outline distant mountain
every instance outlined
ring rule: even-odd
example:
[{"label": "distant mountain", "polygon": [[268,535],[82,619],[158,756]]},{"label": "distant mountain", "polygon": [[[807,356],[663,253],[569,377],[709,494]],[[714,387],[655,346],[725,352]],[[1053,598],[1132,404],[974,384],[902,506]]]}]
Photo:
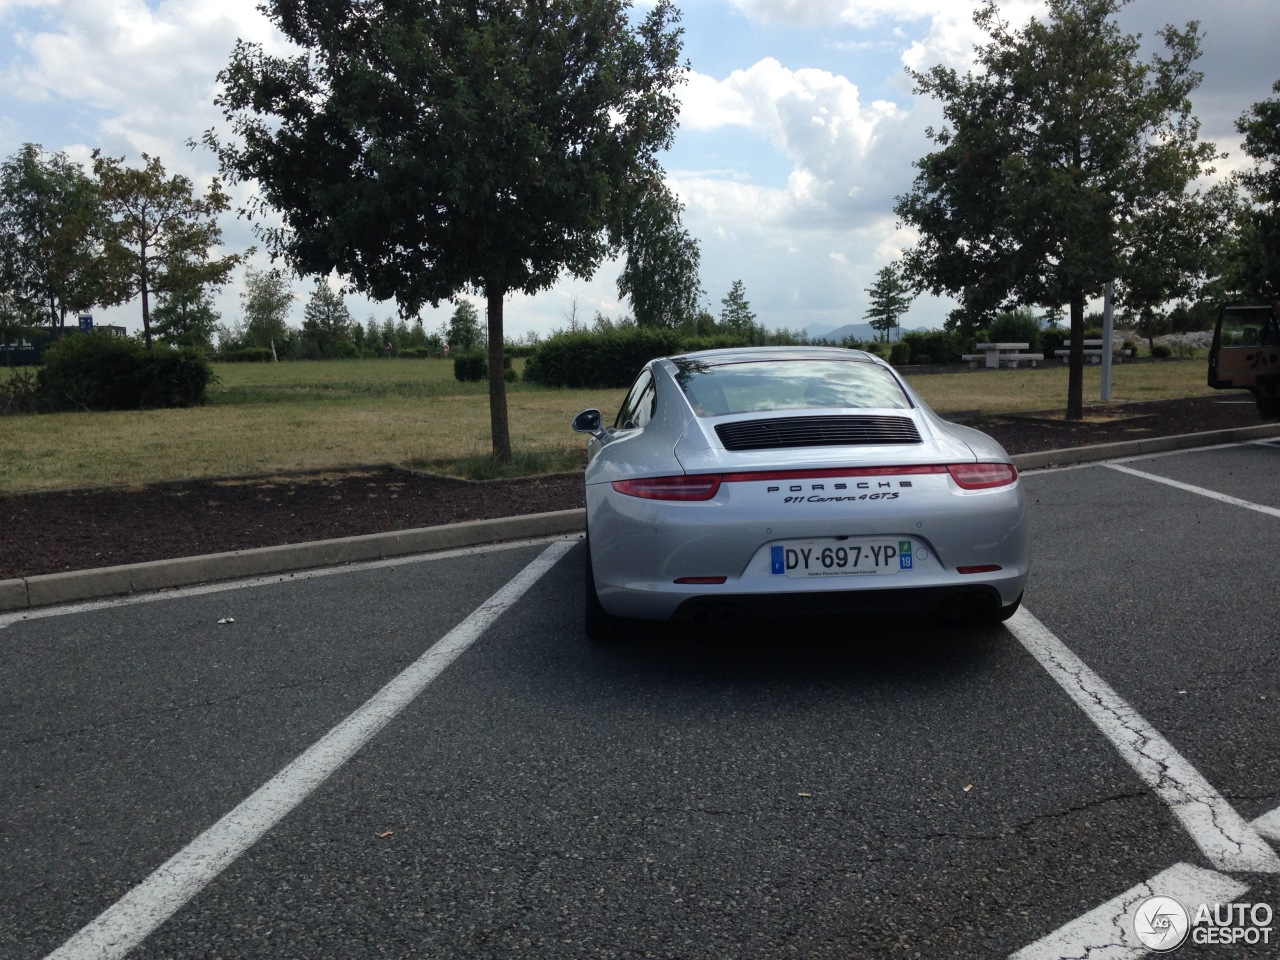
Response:
[{"label": "distant mountain", "polygon": [[[876,339],[881,335],[866,323],[859,324],[848,324],[838,327],[832,327],[820,324],[812,324],[803,331],[812,340],[825,340],[838,344],[849,337],[862,341],[871,341]],[[894,334],[896,340],[900,333],[905,332],[925,331],[929,328],[920,327],[916,328],[902,328]]]}]

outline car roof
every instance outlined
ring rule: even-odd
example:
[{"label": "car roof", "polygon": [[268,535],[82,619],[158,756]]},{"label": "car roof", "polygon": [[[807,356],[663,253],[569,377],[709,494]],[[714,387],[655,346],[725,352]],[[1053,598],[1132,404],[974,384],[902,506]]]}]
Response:
[{"label": "car roof", "polygon": [[711,365],[769,360],[811,360],[818,359],[863,362],[884,365],[882,360],[863,351],[837,347],[811,346],[765,346],[725,348],[698,351],[675,355],[665,358],[675,363],[696,362]]}]

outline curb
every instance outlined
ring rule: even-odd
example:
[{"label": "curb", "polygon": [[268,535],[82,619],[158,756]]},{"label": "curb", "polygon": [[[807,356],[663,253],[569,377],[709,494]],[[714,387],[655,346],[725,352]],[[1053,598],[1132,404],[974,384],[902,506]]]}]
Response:
[{"label": "curb", "polygon": [[[585,529],[584,508],[518,517],[478,521],[411,530],[134,564],[0,581],[0,613],[10,612],[205,583],[267,576],[303,570],[500,542],[579,533]],[[1020,471],[1068,465],[1280,436],[1280,423],[1015,455],[1011,459]]]},{"label": "curb", "polygon": [[1280,424],[1261,424],[1254,426],[1171,436],[1142,439],[1015,455],[1011,459],[1020,471],[1149,454],[1280,436]]},{"label": "curb", "polygon": [[260,577],[308,569],[384,559],[504,541],[531,539],[580,532],[586,527],[584,508],[518,517],[477,521],[418,529],[117,566],[0,581],[0,613],[222,581]]}]

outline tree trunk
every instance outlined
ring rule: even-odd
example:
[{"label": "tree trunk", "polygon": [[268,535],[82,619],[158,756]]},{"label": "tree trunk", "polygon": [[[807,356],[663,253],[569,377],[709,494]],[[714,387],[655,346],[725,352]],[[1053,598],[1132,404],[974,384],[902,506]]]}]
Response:
[{"label": "tree trunk", "polygon": [[148,276],[146,266],[146,251],[144,245],[141,257],[141,267],[139,273],[139,286],[142,304],[142,315],[145,346],[149,352],[152,348],[152,335],[150,323]]},{"label": "tree trunk", "polygon": [[494,458],[503,464],[513,460],[509,430],[504,373],[504,345],[503,312],[505,289],[489,284],[486,288],[488,343],[488,370],[492,445]]},{"label": "tree trunk", "polygon": [[1068,420],[1083,420],[1083,350],[1084,328],[1084,293],[1078,292],[1072,295],[1070,306],[1070,344],[1068,394],[1066,416]]}]

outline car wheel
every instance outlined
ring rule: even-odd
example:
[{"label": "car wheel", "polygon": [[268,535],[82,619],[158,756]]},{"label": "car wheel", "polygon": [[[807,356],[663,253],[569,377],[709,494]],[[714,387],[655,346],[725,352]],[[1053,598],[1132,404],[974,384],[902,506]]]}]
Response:
[{"label": "car wheel", "polygon": [[1001,623],[1006,621],[1012,617],[1020,607],[1022,599],[1022,593],[1012,604],[1006,606],[998,606],[992,615],[992,622]]},{"label": "car wheel", "polygon": [[605,643],[619,639],[623,633],[624,620],[609,613],[600,604],[596,588],[591,556],[589,534],[585,539],[584,611],[585,631],[589,640],[598,643]]}]

